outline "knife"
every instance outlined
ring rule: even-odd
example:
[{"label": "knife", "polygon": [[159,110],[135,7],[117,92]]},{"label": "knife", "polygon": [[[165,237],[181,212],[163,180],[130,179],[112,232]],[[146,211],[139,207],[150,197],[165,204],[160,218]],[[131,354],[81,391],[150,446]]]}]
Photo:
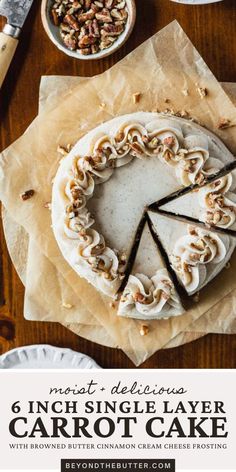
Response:
[{"label": "knife", "polygon": [[7,18],[7,23],[4,27],[3,31],[0,34],[0,87],[1,87],[17,47],[21,30],[25,21],[32,4],[34,0],[0,0],[0,15],[1,15]]}]

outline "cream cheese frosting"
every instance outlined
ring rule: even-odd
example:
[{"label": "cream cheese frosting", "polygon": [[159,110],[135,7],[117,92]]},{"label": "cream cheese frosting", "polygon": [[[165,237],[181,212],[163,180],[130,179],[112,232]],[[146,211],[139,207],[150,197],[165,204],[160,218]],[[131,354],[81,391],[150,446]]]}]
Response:
[{"label": "cream cheese frosting", "polygon": [[161,255],[146,223],[142,235],[132,270],[120,300],[118,311],[118,315],[122,316],[149,320],[147,319],[167,318],[171,316],[176,316],[184,313],[184,309],[181,303],[172,280],[167,270]]},{"label": "cream cheese frosting", "polygon": [[189,294],[191,295],[197,292],[213,279],[224,267],[229,260],[234,250],[236,243],[236,238],[224,234],[214,233],[203,229],[195,225],[190,225],[184,222],[156,213],[150,212],[149,214],[158,237],[166,252],[170,262],[180,282]]},{"label": "cream cheese frosting", "polygon": [[160,209],[178,215],[185,216],[197,219],[208,225],[230,230],[236,230],[236,195],[235,191],[236,187],[236,170],[234,170],[225,175],[200,188],[178,197],[172,201],[160,206]]},{"label": "cream cheese frosting", "polygon": [[[190,184],[202,183],[206,177],[233,160],[233,156],[215,136],[194,123],[178,118],[152,113],[141,112],[115,118],[99,126],[82,137],[67,156],[61,162],[54,180],[52,196],[52,225],[54,234],[64,258],[79,275],[85,278],[99,290],[109,296],[116,296],[124,278],[128,261],[135,238],[137,228],[145,208],[152,203]],[[149,277],[153,288],[159,279],[155,271],[149,276],[141,271],[138,281],[144,283],[143,276]]]}]

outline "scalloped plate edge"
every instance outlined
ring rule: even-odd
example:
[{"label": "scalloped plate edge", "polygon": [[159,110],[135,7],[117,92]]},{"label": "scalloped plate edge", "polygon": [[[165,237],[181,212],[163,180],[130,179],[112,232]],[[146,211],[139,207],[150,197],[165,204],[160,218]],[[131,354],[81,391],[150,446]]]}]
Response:
[{"label": "scalloped plate edge", "polygon": [[33,345],[29,346],[25,346],[11,350],[1,356],[0,357],[0,369],[101,369],[101,367],[91,358],[83,353],[77,352],[67,348],[61,348],[49,345]]}]

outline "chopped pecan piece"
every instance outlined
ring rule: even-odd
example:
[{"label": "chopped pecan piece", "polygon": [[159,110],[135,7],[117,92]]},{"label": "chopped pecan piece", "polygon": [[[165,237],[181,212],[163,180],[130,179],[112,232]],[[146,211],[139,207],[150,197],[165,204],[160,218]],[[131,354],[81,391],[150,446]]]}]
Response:
[{"label": "chopped pecan piece", "polygon": [[52,19],[55,26],[59,26],[60,23],[58,14],[57,13],[55,9],[52,9],[51,12]]},{"label": "chopped pecan piece", "polygon": [[168,136],[170,137],[166,137],[163,141],[164,145],[165,145],[169,147],[173,147],[174,143],[175,145],[175,140],[173,136]]},{"label": "chopped pecan piece", "polygon": [[198,86],[197,90],[201,98],[203,98],[207,96],[208,95],[208,91],[207,88],[199,87]]},{"label": "chopped pecan piece", "polygon": [[61,32],[62,37],[64,33],[67,34],[65,33],[70,33],[71,31],[71,27],[67,24],[63,23],[62,22],[60,26]]},{"label": "chopped pecan piece", "polygon": [[111,10],[111,16],[117,20],[123,21],[127,19],[128,15],[128,13],[125,9],[119,10],[116,8],[115,8]]},{"label": "chopped pecan piece", "polygon": [[74,187],[73,189],[72,187],[71,194],[74,200],[76,200],[80,198],[83,193],[82,190],[78,187]]},{"label": "chopped pecan piece", "polygon": [[143,295],[139,292],[137,292],[136,294],[135,292],[133,299],[134,297],[134,301],[140,303],[144,303],[145,301],[145,296]]},{"label": "chopped pecan piece", "polygon": [[141,98],[141,93],[139,92],[137,92],[133,94],[133,100],[134,104],[135,104],[139,103]]},{"label": "chopped pecan piece", "polygon": [[143,336],[147,335],[149,331],[149,329],[147,325],[142,325],[140,328],[140,335]]},{"label": "chopped pecan piece", "polygon": [[225,118],[221,118],[218,123],[217,127],[219,128],[217,129],[225,129],[230,127],[231,125],[231,121],[229,119]]},{"label": "chopped pecan piece", "polygon": [[107,37],[103,38],[100,44],[100,49],[102,50],[106,49],[112,45],[115,40],[115,38],[113,37]]},{"label": "chopped pecan piece", "polygon": [[103,1],[97,1],[95,0],[94,3],[95,4],[97,8],[103,8],[104,6],[104,5]]},{"label": "chopped pecan piece", "polygon": [[126,3],[124,0],[122,1],[121,1],[116,4],[116,8],[120,9],[124,9],[126,5]]},{"label": "chopped pecan piece", "polygon": [[95,37],[98,38],[100,37],[100,32],[97,20],[95,18],[89,25],[89,33],[90,35]]},{"label": "chopped pecan piece", "polygon": [[99,46],[97,44],[93,44],[91,47],[91,53],[94,54],[98,52],[99,50]]},{"label": "chopped pecan piece", "polygon": [[95,15],[95,13],[93,9],[91,7],[91,9],[86,12],[87,13],[80,13],[82,14],[78,15],[78,19],[79,23],[83,24],[84,23],[89,20],[90,20],[94,19]]},{"label": "chopped pecan piece", "polygon": [[57,152],[64,157],[64,156],[68,155],[69,152],[68,148],[67,148],[63,146],[59,145],[57,148]]},{"label": "chopped pecan piece", "polygon": [[105,7],[102,11],[95,14],[96,18],[99,22],[106,23],[112,23],[113,20],[112,19],[110,12]]},{"label": "chopped pecan piece", "polygon": [[99,7],[96,5],[94,4],[96,3],[92,3],[91,5],[91,9],[96,13],[99,11]]},{"label": "chopped pecan piece", "polygon": [[64,17],[64,22],[66,22],[73,30],[78,31],[79,31],[80,27],[78,22],[74,16],[69,14]]},{"label": "chopped pecan piece", "polygon": [[183,109],[183,110],[180,111],[180,116],[183,118],[189,118],[189,114],[188,111]]},{"label": "chopped pecan piece", "polygon": [[88,48],[86,47],[90,46],[96,42],[96,38],[90,35],[86,35],[84,36],[79,40],[78,44],[80,48]]},{"label": "chopped pecan piece", "polygon": [[76,1],[73,1],[72,6],[74,9],[78,9],[77,10],[82,8],[82,6],[80,2],[75,0]]},{"label": "chopped pecan piece", "polygon": [[85,9],[88,10],[91,8],[92,0],[85,0],[84,5]]},{"label": "chopped pecan piece", "polygon": [[20,195],[21,199],[24,201],[25,201],[33,197],[35,193],[36,192],[32,189],[28,190],[27,190]]},{"label": "chopped pecan piece", "polygon": [[189,230],[189,234],[194,236],[197,235],[197,232],[195,227],[194,226],[190,226]]},{"label": "chopped pecan piece", "polygon": [[80,49],[80,53],[83,55],[90,55],[92,51],[91,48],[87,47],[89,48],[86,48]]},{"label": "chopped pecan piece", "polygon": [[69,34],[67,34],[63,39],[63,41],[68,48],[72,50],[75,50],[77,46],[77,42],[76,39],[75,39]]},{"label": "chopped pecan piece", "polygon": [[114,0],[105,0],[105,6],[107,9],[111,9],[113,5]]},{"label": "chopped pecan piece", "polygon": [[73,305],[69,303],[65,302],[62,302],[62,307],[66,309],[72,309],[73,307]]},{"label": "chopped pecan piece", "polygon": [[114,36],[118,36],[123,32],[124,28],[124,26],[122,25],[118,25],[110,24],[108,25],[104,25],[102,30],[101,31],[101,35],[104,36],[110,36],[110,37]]}]

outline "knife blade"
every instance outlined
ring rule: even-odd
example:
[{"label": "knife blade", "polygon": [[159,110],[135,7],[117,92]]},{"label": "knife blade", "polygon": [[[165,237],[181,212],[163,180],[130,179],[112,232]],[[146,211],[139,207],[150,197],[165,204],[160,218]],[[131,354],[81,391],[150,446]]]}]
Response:
[{"label": "knife blade", "polygon": [[7,18],[7,23],[0,34],[0,87],[2,85],[18,44],[18,39],[27,16],[30,10],[33,0],[0,0],[0,15],[1,15]]},{"label": "knife blade", "polygon": [[27,16],[33,2],[33,0],[0,0],[0,15],[5,16],[7,19],[9,24],[16,27],[21,28],[22,28]]}]

